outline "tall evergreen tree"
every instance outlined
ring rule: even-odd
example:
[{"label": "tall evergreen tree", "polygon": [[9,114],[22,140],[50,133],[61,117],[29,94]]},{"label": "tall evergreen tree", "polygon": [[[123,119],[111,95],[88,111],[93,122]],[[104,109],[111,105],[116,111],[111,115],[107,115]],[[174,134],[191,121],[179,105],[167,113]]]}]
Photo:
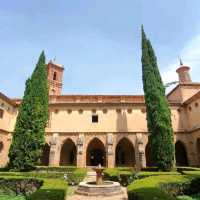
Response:
[{"label": "tall evergreen tree", "polygon": [[47,72],[45,62],[45,55],[43,51],[39,58],[38,62],[34,71],[30,79],[26,80],[26,86],[23,99],[21,105],[20,105],[16,123],[12,141],[9,152],[9,167],[14,169],[21,170],[28,170],[34,168],[34,166],[38,164],[42,152],[42,148],[44,144],[45,139],[45,129],[48,118],[48,87]]},{"label": "tall evergreen tree", "polygon": [[147,121],[149,133],[149,137],[150,151],[151,158],[155,166],[162,170],[169,170],[173,167],[174,159],[174,150],[173,135],[173,131],[171,121],[171,114],[169,106],[167,99],[165,95],[165,88],[162,81],[159,71],[155,54],[150,41],[146,37],[143,27],[142,28],[142,69],[143,87],[145,96],[145,100],[147,112]]}]

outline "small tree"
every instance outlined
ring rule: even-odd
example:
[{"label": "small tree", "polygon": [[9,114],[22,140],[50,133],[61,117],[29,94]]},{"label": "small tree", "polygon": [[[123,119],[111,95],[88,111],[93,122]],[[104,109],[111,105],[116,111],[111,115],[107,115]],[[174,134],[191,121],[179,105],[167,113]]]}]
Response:
[{"label": "small tree", "polygon": [[9,152],[9,167],[14,169],[21,170],[28,170],[34,168],[34,166],[38,164],[42,152],[42,148],[44,144],[45,139],[45,129],[48,118],[48,89],[47,72],[45,62],[45,56],[43,51],[39,58],[38,62],[30,80],[29,78],[26,82],[26,86],[23,99],[21,105],[20,105],[12,141]]},{"label": "small tree", "polygon": [[159,71],[156,57],[154,51],[150,42],[146,37],[145,33],[142,26],[142,59],[143,87],[145,96],[145,100],[147,112],[147,119],[149,134],[149,140],[151,157],[153,162],[159,169],[164,170],[169,170],[173,167],[174,159],[174,150],[173,135],[173,131],[171,121],[171,114],[169,106],[165,94],[165,88],[162,81]]}]

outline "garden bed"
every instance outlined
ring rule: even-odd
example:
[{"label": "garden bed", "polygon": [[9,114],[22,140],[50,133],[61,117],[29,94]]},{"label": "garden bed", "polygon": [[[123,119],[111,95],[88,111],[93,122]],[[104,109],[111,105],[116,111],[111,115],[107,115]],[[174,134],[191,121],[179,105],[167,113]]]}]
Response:
[{"label": "garden bed", "polygon": [[[153,172],[146,172],[143,175],[144,171],[139,173],[141,179],[136,180],[128,186],[128,194],[129,200],[156,200],[154,199],[171,200],[179,199],[186,200],[191,200],[193,199],[189,196],[196,196],[197,200],[198,198],[198,194],[200,190],[200,178],[199,171],[193,171],[191,172],[187,171],[188,175],[184,175],[172,174],[175,172],[157,172],[157,176],[155,171],[152,175],[149,175]],[[149,177],[144,178],[147,174]],[[188,197],[184,196],[182,195],[188,195]]]}]

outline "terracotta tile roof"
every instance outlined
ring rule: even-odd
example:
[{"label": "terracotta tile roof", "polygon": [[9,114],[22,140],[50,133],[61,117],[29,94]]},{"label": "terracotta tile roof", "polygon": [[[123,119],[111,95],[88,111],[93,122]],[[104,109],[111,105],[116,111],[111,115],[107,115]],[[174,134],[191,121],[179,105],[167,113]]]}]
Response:
[{"label": "terracotta tile roof", "polygon": [[13,106],[17,106],[16,102],[11,99],[2,93],[0,91],[0,98],[9,104]]}]

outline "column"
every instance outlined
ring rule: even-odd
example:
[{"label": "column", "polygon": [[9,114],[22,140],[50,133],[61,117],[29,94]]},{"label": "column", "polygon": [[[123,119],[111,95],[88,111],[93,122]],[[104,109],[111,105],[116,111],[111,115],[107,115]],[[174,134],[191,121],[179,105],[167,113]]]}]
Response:
[{"label": "column", "polygon": [[141,133],[137,133],[136,136],[136,146],[135,150],[136,156],[136,166],[139,171],[142,168],[146,167],[145,149],[143,141],[143,138]]},{"label": "column", "polygon": [[107,167],[112,168],[115,166],[115,153],[112,151],[114,151],[113,146],[113,135],[112,133],[108,133],[107,136]]},{"label": "column", "polygon": [[59,136],[58,133],[54,133],[51,139],[50,143],[50,147],[49,162],[49,166],[59,166],[60,154],[59,140]]},{"label": "column", "polygon": [[84,134],[82,133],[80,133],[77,140],[77,167],[86,167],[86,162],[85,158],[87,157],[84,158],[84,154],[82,153],[86,152],[84,150]]}]

